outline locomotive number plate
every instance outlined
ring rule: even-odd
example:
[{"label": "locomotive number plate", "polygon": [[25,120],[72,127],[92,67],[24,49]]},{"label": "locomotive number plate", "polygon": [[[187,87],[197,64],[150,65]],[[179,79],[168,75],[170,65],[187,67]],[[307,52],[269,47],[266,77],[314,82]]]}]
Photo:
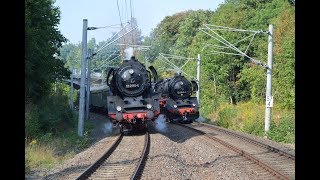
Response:
[{"label": "locomotive number plate", "polygon": [[139,87],[139,84],[126,84],[126,88],[132,88]]}]

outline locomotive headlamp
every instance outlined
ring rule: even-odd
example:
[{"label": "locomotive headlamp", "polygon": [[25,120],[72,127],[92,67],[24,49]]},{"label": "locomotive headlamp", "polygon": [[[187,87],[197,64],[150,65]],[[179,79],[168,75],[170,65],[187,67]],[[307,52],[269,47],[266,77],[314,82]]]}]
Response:
[{"label": "locomotive headlamp", "polygon": [[177,105],[173,105],[175,109],[176,107],[177,109]]},{"label": "locomotive headlamp", "polygon": [[116,107],[117,111],[121,111],[122,107],[121,109],[121,106],[118,106]]},{"label": "locomotive headlamp", "polygon": [[195,108],[196,104],[195,103],[192,104]]},{"label": "locomotive headlamp", "polygon": [[129,71],[130,74],[133,74],[134,72],[133,68],[132,70],[131,68]]},{"label": "locomotive headlamp", "polygon": [[152,108],[152,105],[151,104],[147,104],[147,108],[150,109]]}]

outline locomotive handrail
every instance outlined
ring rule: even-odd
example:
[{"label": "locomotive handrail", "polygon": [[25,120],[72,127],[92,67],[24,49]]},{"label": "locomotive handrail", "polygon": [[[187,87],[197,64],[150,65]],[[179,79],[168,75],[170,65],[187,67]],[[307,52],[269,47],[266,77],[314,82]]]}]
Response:
[{"label": "locomotive handrail", "polygon": [[109,69],[106,80],[107,80],[107,84],[110,88],[109,78],[112,71],[113,73],[114,69],[112,68],[110,69]]},{"label": "locomotive handrail", "polygon": [[196,81],[192,80],[189,82],[191,82],[193,87],[193,91],[198,91],[198,85]]},{"label": "locomotive handrail", "polygon": [[157,82],[158,78],[157,72],[153,66],[149,66],[150,71],[151,70],[154,81],[154,83]]}]

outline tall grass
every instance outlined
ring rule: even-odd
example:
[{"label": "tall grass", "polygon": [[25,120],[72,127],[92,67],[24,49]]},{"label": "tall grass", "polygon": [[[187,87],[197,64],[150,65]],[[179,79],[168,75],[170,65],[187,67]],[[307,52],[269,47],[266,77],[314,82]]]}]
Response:
[{"label": "tall grass", "polygon": [[89,134],[94,125],[85,120],[84,129],[84,136],[80,138],[77,134],[77,114],[69,108],[67,92],[65,92],[65,85],[61,85],[56,92],[47,97],[44,98],[36,104],[32,104],[26,103],[25,124],[25,162],[26,172],[36,168],[45,169],[49,169],[62,162],[62,161],[71,157],[80,151],[87,148],[90,144]]},{"label": "tall grass", "polygon": [[[240,131],[259,136],[264,136],[265,112],[265,105],[252,102],[248,102],[244,103],[241,103],[237,105],[223,104],[220,106],[216,112],[210,115],[216,120],[216,124],[223,127],[238,131]],[[271,119],[270,130],[267,135],[269,139],[279,142],[286,143],[295,143],[295,115],[294,110],[281,109],[275,106],[272,110],[272,115]]]},{"label": "tall grass", "polygon": [[59,164],[65,160],[73,157],[74,155],[88,147],[92,143],[89,138],[89,134],[92,128],[92,124],[88,122],[85,122],[84,135],[82,138],[77,135],[77,129],[71,129],[67,131],[63,132],[59,135],[54,135],[51,133],[47,133],[40,137],[35,138],[31,139],[25,138],[25,161],[26,173],[33,169],[49,169]]}]

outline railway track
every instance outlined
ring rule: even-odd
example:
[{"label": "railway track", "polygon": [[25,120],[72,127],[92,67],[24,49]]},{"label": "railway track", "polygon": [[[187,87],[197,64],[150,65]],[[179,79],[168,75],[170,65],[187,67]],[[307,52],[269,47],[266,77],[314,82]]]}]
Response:
[{"label": "railway track", "polygon": [[145,164],[148,153],[149,153],[150,145],[149,133],[147,131],[144,136],[139,135],[131,136],[124,136],[121,134],[109,149],[97,160],[80,175],[76,178],[77,180],[88,179],[132,179],[130,180],[138,179],[141,177]]},{"label": "railway track", "polygon": [[178,124],[182,126],[190,129],[204,135],[209,138],[214,140],[231,149],[244,157],[249,160],[253,162],[261,167],[269,173],[269,175],[265,172],[261,172],[262,175],[272,177],[278,179],[295,179],[295,156],[279,149],[268,145],[258,141],[241,135],[232,131],[221,128],[203,123],[196,122],[191,124],[186,125]]}]

